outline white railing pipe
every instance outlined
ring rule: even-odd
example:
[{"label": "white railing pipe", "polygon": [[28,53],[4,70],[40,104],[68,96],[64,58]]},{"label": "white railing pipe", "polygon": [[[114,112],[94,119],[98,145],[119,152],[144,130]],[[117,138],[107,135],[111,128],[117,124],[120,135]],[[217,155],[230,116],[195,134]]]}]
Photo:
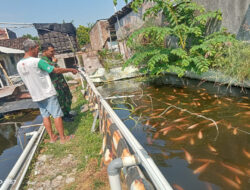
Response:
[{"label": "white railing pipe", "polygon": [[33,135],[28,144],[25,148],[23,152],[19,158],[9,174],[2,185],[0,190],[7,190],[12,183],[13,185],[13,180],[14,180],[20,168],[25,160],[33,145],[39,134],[40,133],[41,133],[43,127],[40,127],[38,131]]}]

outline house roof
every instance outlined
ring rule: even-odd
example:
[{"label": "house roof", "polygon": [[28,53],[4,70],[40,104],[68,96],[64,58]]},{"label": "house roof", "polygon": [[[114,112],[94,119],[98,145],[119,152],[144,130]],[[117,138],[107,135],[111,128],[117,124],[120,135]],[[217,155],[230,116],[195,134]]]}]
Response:
[{"label": "house roof", "polygon": [[11,48],[22,50],[23,50],[23,42],[28,38],[24,38],[22,37],[20,38],[12,39],[8,39],[0,40],[0,46]]},{"label": "house roof", "polygon": [[112,25],[116,23],[117,21],[117,16],[119,20],[123,17],[130,13],[131,11],[132,13],[132,9],[131,6],[133,1],[131,1],[131,2],[127,4],[127,5],[122,8],[122,10],[118,11],[108,19],[109,24]]},{"label": "house roof", "polygon": [[22,50],[10,48],[5,47],[1,46],[0,47],[0,53],[9,54],[24,54],[24,51]]}]

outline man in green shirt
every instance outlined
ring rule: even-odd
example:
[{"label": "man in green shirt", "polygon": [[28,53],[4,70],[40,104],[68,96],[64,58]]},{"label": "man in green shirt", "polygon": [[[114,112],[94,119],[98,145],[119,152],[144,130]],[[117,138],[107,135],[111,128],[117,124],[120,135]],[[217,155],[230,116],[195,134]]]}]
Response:
[{"label": "man in green shirt", "polygon": [[[63,75],[63,74],[50,73],[50,77],[53,84],[57,92],[58,100],[62,110],[64,114],[63,120],[67,122],[73,121],[73,117],[70,113],[72,101],[72,95],[70,91],[69,87]],[[41,45],[42,53],[42,57],[40,57],[51,65],[57,68],[59,67],[57,63],[57,59],[53,56],[55,55],[54,46],[50,43],[45,43]]]}]

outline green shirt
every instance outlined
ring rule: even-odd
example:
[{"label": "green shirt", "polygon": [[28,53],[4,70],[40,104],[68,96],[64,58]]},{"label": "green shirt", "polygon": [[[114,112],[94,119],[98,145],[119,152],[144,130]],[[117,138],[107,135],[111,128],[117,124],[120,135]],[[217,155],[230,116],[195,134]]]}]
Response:
[{"label": "green shirt", "polygon": [[45,60],[41,59],[40,60],[38,63],[38,67],[42,70],[46,71],[46,72],[50,73],[54,70],[54,66],[51,65],[46,62]]}]

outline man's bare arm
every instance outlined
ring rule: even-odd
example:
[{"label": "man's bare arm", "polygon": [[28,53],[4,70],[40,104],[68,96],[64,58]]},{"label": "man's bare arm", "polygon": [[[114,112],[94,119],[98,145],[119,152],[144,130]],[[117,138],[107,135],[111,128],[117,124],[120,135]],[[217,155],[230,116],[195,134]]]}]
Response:
[{"label": "man's bare arm", "polygon": [[57,68],[55,67],[52,72],[58,74],[64,73],[71,72],[74,74],[78,73],[78,70],[71,68]]}]

